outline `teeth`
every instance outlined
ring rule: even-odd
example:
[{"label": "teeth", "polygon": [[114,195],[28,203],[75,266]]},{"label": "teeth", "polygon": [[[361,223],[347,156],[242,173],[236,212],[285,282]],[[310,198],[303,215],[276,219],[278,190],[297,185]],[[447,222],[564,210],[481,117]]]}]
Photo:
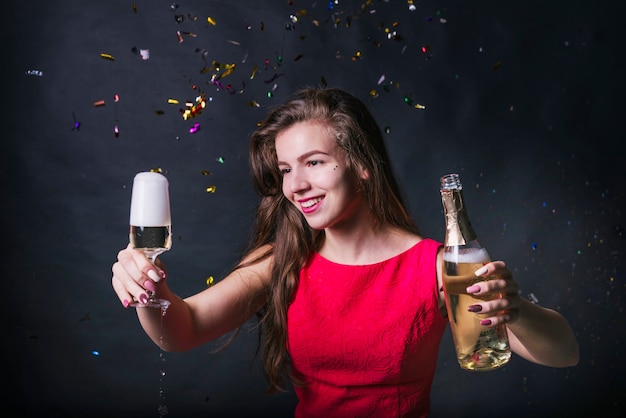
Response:
[{"label": "teeth", "polygon": [[309,208],[313,206],[323,199],[319,198],[315,198],[302,203],[301,205],[305,208]]}]

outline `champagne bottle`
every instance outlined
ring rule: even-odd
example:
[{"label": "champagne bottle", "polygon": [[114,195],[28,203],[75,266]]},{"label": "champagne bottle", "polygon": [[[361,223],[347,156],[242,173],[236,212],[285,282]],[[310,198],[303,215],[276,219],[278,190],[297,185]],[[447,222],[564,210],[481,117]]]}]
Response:
[{"label": "champagne bottle", "polygon": [[490,300],[499,296],[495,295],[477,297],[467,293],[466,288],[480,281],[490,280],[492,278],[476,277],[474,272],[490,261],[487,251],[480,244],[470,222],[463,196],[462,185],[458,174],[448,174],[441,178],[441,195],[446,225],[443,260],[443,283],[446,306],[458,362],[463,369],[475,371],[486,371],[495,369],[507,363],[511,355],[505,325],[488,328],[479,323],[487,315],[468,311],[469,306],[481,301]]}]

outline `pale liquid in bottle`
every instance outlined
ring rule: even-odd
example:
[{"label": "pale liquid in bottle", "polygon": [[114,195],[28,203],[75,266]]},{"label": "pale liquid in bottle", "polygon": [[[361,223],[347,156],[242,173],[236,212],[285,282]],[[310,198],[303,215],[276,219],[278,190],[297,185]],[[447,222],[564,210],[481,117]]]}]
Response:
[{"label": "pale liquid in bottle", "polygon": [[[446,304],[458,361],[462,368],[477,371],[494,369],[507,363],[511,356],[505,325],[489,328],[480,324],[481,320],[487,317],[487,315],[468,311],[469,306],[481,301],[493,299],[494,295],[478,297],[467,294],[466,288],[478,282],[488,280],[490,278],[476,277],[474,272],[489,261],[488,253],[483,249],[468,253],[454,254],[444,253],[444,272],[443,281]],[[450,261],[453,256],[457,261]]]}]

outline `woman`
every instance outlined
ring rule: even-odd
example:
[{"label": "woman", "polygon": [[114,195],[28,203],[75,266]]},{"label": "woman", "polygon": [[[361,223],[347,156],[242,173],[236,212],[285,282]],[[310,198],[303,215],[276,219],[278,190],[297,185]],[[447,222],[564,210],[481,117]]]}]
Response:
[{"label": "woman", "polygon": [[[255,314],[260,314],[264,368],[272,390],[281,390],[287,378],[294,383],[299,400],[295,416],[427,416],[438,347],[447,321],[441,283],[442,244],[422,237],[403,204],[380,130],[364,103],[340,89],[307,89],[297,92],[287,103],[275,109],[252,136],[250,158],[254,184],[261,198],[256,215],[255,240],[237,267],[216,285],[183,300],[167,288],[164,270],[153,265],[138,251],[128,248],[121,250],[113,267],[112,285],[124,307],[134,300],[147,301],[148,292],[172,302],[162,323],[159,309],[137,309],[137,313],[144,330],[164,351],[186,351],[238,328]],[[491,262],[478,272],[481,277],[498,276],[468,288],[468,292],[479,295],[498,293],[505,297],[480,303],[481,314],[490,315],[491,327],[504,323],[507,327],[512,351],[531,362],[556,367],[574,366],[578,361],[578,345],[566,320],[556,312],[531,303],[519,296],[518,286],[503,261]]]}]

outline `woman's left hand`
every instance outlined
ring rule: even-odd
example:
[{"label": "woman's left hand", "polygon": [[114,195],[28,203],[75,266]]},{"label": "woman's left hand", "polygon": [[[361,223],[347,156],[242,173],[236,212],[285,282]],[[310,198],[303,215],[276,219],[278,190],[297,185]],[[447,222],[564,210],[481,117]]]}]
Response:
[{"label": "woman's left hand", "polygon": [[521,300],[519,293],[519,287],[506,265],[503,261],[493,261],[485,265],[475,272],[476,276],[485,278],[486,280],[476,283],[466,289],[467,293],[476,298],[482,300],[472,305],[467,309],[471,312],[480,313],[482,318],[480,324],[488,327],[492,327],[503,324],[509,323],[513,323],[518,319]]}]

